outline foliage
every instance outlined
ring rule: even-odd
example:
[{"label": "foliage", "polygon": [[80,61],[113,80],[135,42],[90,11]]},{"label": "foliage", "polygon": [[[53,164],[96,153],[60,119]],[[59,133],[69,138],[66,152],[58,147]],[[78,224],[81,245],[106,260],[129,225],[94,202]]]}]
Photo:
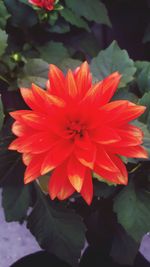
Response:
[{"label": "foliage", "polygon": [[[55,2],[55,9],[50,12],[33,7],[27,0],[0,0],[0,130],[0,185],[2,189],[2,202],[6,220],[22,222],[27,220],[27,226],[42,248],[52,253],[72,266],[79,266],[79,260],[82,259],[81,252],[84,246],[85,241],[101,255],[110,255],[116,262],[132,265],[136,256],[143,235],[150,231],[150,167],[149,160],[126,160],[129,176],[129,183],[126,187],[107,184],[102,180],[94,179],[94,200],[89,208],[76,193],[72,198],[61,203],[57,201],[51,201],[45,189],[47,185],[47,178],[42,185],[39,178],[40,186],[36,183],[24,186],[23,182],[24,166],[19,154],[8,150],[8,146],[14,137],[11,131],[12,121],[9,115],[9,111],[27,108],[20,96],[19,87],[30,87],[32,82],[45,89],[50,64],[57,64],[65,74],[69,67],[73,70],[86,59],[90,64],[92,73],[95,81],[100,80],[115,71],[119,71],[122,76],[120,85],[112,100],[125,99],[147,107],[146,112],[134,124],[139,126],[144,132],[144,145],[150,154],[150,63],[147,54],[149,50],[150,35],[149,18],[144,20],[145,27],[140,35],[140,42],[144,41],[144,58],[136,56],[128,51],[129,45],[118,41],[109,42],[118,36],[116,24],[123,25],[120,21],[125,15],[113,18],[113,12],[130,1],[68,0],[60,0]],[[128,25],[128,32],[130,37],[130,25]],[[27,209],[31,208],[30,215]],[[112,35],[115,30],[117,35]]]}]

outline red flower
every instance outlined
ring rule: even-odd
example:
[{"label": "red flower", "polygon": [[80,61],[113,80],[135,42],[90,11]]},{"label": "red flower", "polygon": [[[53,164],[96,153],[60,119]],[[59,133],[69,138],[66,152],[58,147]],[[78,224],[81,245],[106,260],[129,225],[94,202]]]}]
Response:
[{"label": "red flower", "polygon": [[12,132],[19,137],[10,144],[9,149],[23,153],[23,162],[27,166],[23,182],[28,183],[49,172],[53,171],[50,177],[49,184],[49,194],[52,199],[57,197],[61,200],[68,198],[75,191],[79,192],[88,204],[90,204],[93,196],[92,173],[93,171],[102,177],[107,181],[119,184],[127,184],[128,176],[126,168],[119,155],[138,158],[147,158],[147,153],[142,146],[143,132],[138,128],[130,124],[131,121],[138,117],[145,111],[145,107],[137,105],[126,100],[121,100],[109,102],[116,90],[121,76],[117,71],[110,75],[102,81],[92,85],[92,77],[87,63],[85,62],[73,72],[69,70],[66,76],[54,65],[50,66],[49,78],[46,91],[33,84],[31,89],[23,88],[21,90],[22,97],[31,110],[22,110],[11,112],[11,116],[16,120],[12,127]]},{"label": "red flower", "polygon": [[28,0],[29,2],[30,3],[34,5],[39,7],[44,8],[50,11],[54,9],[54,4],[55,0]]}]

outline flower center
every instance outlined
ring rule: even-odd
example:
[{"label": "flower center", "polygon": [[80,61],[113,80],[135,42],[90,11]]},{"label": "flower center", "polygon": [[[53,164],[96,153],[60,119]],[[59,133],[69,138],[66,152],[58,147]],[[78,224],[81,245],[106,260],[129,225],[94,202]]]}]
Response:
[{"label": "flower center", "polygon": [[83,125],[77,120],[75,121],[69,121],[69,122],[66,129],[67,129],[67,132],[70,137],[75,137],[77,134],[79,137],[83,137],[84,132],[85,128],[84,125]]}]

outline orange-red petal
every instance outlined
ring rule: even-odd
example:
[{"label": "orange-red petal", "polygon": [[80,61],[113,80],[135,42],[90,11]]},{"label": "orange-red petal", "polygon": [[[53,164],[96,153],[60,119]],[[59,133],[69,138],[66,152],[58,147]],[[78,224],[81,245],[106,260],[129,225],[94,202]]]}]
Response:
[{"label": "orange-red petal", "polygon": [[96,159],[95,161],[98,166],[108,171],[113,172],[118,172],[118,168],[117,167],[113,161],[112,156],[107,153],[103,147],[99,147],[96,154]]},{"label": "orange-red petal", "polygon": [[88,168],[93,169],[95,161],[96,155],[96,149],[95,145],[94,145],[90,147],[90,150],[86,149],[82,149],[78,147],[75,148],[75,154],[76,158],[80,161],[80,163],[87,167],[90,167]]},{"label": "orange-red petal", "polygon": [[49,187],[49,192],[51,199],[55,199],[57,197],[61,200],[63,200],[67,198],[71,195],[72,195],[74,191],[75,191],[73,187],[69,181],[67,174],[67,167],[66,162],[59,166],[53,171],[49,181],[48,189]]},{"label": "orange-red petal", "polygon": [[72,153],[73,149],[73,145],[70,141],[66,140],[59,140],[57,144],[53,146],[47,154],[42,164],[41,169],[41,174],[43,175],[52,170],[65,161],[68,156]]},{"label": "orange-red petal", "polygon": [[81,193],[82,196],[88,205],[90,205],[92,201],[93,195],[93,189],[92,176],[91,171],[90,169],[86,169],[85,177],[83,185],[80,193]]},{"label": "orange-red petal", "polygon": [[64,97],[65,91],[65,79],[64,75],[61,70],[54,65],[52,64],[50,64],[49,78],[50,84],[49,91],[50,93],[62,98]]},{"label": "orange-red petal", "polygon": [[41,174],[40,169],[41,171],[41,166],[43,159],[44,155],[42,154],[38,155],[37,155],[32,158],[30,162],[25,171],[24,178],[24,183],[26,184],[33,181],[34,180],[38,178]]},{"label": "orange-red petal", "polygon": [[79,162],[73,155],[69,160],[68,163],[67,169],[68,177],[70,182],[77,192],[80,192],[82,188],[84,182],[86,167]]}]

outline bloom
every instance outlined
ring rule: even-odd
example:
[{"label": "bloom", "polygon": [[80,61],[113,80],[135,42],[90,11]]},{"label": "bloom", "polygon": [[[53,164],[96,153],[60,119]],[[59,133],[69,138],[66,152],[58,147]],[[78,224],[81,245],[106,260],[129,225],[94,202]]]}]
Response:
[{"label": "bloom", "polygon": [[107,181],[119,184],[127,184],[128,176],[126,168],[119,155],[138,158],[147,158],[147,153],[142,146],[143,133],[139,128],[130,124],[131,121],[141,115],[145,110],[145,106],[140,106],[126,100],[120,100],[109,102],[116,90],[120,80],[121,76],[117,71],[113,73],[98,83],[92,84],[92,76],[89,69],[88,63],[85,62],[73,72],[70,69],[65,76],[56,66],[50,64],[49,78],[47,84],[47,90],[44,90],[32,83],[31,89],[25,88],[21,88],[21,92],[23,99],[31,110],[22,110],[11,112],[11,116],[16,120],[13,124],[12,131],[18,137],[10,144],[9,149],[23,153],[23,162],[27,166],[24,177],[24,182],[28,183],[34,180],[40,176],[52,171],[49,181],[48,189],[51,198],[65,199],[72,195],[75,191],[79,192],[88,204],[91,203],[93,194],[92,173],[93,171]]},{"label": "bloom", "polygon": [[29,2],[30,3],[38,7],[40,7],[46,9],[50,11],[54,9],[54,4],[55,0],[28,0]]}]

